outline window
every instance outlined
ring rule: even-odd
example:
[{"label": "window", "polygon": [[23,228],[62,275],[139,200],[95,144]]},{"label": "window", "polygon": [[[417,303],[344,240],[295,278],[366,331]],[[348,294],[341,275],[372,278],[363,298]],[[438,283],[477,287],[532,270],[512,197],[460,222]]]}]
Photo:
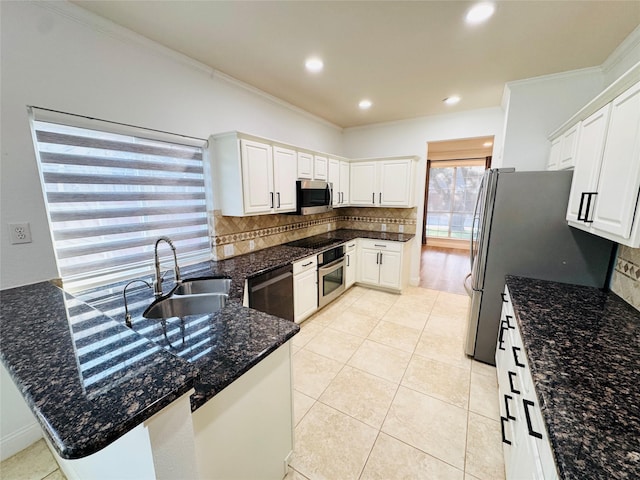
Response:
[{"label": "window", "polygon": [[[153,272],[153,249],[158,236],[168,236],[173,240],[182,264],[193,263],[211,258],[204,181],[202,140],[198,146],[144,138],[137,129],[136,136],[40,120],[38,110],[34,108],[32,126],[52,237],[59,271],[66,289],[75,291]],[[163,258],[172,258],[166,245],[161,245]]]},{"label": "window", "polygon": [[470,240],[474,209],[481,178],[485,169],[485,159],[474,160],[432,161],[429,173],[429,178],[426,231],[427,237],[447,238],[451,239]]}]

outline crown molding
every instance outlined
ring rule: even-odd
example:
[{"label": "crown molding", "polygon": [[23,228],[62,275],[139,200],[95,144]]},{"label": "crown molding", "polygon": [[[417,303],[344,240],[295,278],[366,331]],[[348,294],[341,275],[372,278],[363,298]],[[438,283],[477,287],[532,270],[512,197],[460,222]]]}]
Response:
[{"label": "crown molding", "polygon": [[601,67],[605,74],[612,70],[616,65],[622,61],[635,49],[640,47],[640,26],[637,26],[625,39],[609,56],[603,63]]},{"label": "crown molding", "polygon": [[242,89],[273,103],[314,121],[342,132],[343,128],[323,118],[317,116],[290,103],[235,78],[192,58],[162,45],[148,38],[134,32],[111,21],[67,1],[52,1],[36,0],[33,4],[48,10],[100,33],[108,36],[124,43],[131,44],[141,47],[153,54],[169,59],[177,63],[191,68],[206,75],[212,79],[223,81],[238,88]]},{"label": "crown molding", "polygon": [[507,82],[505,85],[506,88],[510,88],[516,86],[530,85],[545,82],[552,80],[557,80],[581,76],[596,74],[601,74],[603,73],[601,65],[594,67],[590,67],[545,75]]}]

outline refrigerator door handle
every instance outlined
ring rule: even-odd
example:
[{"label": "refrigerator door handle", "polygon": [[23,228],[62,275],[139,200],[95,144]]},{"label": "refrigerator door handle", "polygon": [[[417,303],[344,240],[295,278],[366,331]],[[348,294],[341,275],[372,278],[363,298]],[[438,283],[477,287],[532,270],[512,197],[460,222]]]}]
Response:
[{"label": "refrigerator door handle", "polygon": [[472,273],[469,273],[465,278],[463,282],[463,284],[464,288],[470,298],[472,295],[472,290],[469,284],[469,280],[471,279]]}]

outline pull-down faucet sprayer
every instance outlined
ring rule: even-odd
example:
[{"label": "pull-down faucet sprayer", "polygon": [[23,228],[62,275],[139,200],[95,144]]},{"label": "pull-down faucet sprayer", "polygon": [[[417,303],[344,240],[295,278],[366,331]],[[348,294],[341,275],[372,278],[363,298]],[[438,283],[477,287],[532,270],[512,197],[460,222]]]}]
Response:
[{"label": "pull-down faucet sprayer", "polygon": [[177,258],[176,249],[172,241],[167,236],[162,236],[156,241],[154,249],[155,269],[154,293],[155,297],[159,297],[163,295],[162,288],[162,276],[160,272],[160,262],[158,254],[158,247],[159,243],[163,241],[167,243],[172,250],[174,259],[175,282],[177,284],[181,283],[180,273]]}]

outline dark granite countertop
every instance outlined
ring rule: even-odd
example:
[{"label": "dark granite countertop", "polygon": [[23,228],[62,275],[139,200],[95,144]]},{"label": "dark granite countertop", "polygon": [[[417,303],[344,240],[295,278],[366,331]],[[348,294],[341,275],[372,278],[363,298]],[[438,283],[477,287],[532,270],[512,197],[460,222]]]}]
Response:
[{"label": "dark granite countertop", "polygon": [[[322,248],[312,249],[282,245],[217,262],[207,262],[181,268],[183,279],[216,276],[231,278],[230,302],[220,311],[213,314],[170,319],[165,322],[144,319],[141,314],[154,299],[151,290],[137,282],[127,292],[129,310],[133,318],[133,330],[124,326],[123,282],[71,295],[46,282],[1,291],[1,331],[0,358],[62,458],[80,458],[100,450],[193,388],[190,405],[194,411],[288,340],[299,331],[299,326],[291,322],[241,306],[245,280],[355,238],[368,238],[406,242],[414,235],[344,229],[324,234],[336,242]],[[167,293],[172,286],[169,279],[163,288]]]},{"label": "dark granite countertop", "polygon": [[195,368],[99,312],[48,282],[0,291],[0,358],[55,448],[63,458],[79,458],[98,451],[153,415],[193,388],[196,374]]},{"label": "dark granite countertop", "polygon": [[555,456],[560,477],[566,479],[640,479],[640,385],[637,372],[640,365],[640,313],[616,295],[594,288],[509,276],[506,280],[522,335],[536,391]]}]

